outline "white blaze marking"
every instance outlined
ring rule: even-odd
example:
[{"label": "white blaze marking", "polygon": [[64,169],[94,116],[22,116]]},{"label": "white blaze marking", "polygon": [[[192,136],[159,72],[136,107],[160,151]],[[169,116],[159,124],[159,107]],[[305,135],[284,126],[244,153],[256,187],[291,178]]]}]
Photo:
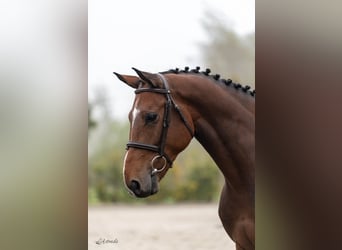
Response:
[{"label": "white blaze marking", "polygon": [[140,112],[140,110],[139,109],[135,107],[133,110],[132,115],[132,127],[133,129],[134,125],[136,119]]}]

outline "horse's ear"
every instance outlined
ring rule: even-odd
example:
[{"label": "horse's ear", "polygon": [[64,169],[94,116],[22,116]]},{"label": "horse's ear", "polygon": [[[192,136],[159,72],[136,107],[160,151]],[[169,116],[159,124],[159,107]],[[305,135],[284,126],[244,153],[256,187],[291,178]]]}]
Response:
[{"label": "horse's ear", "polygon": [[141,82],[140,78],[136,77],[137,76],[126,75],[122,75],[115,72],[113,72],[118,78],[120,80],[128,85],[133,88],[137,89],[139,86],[139,85]]},{"label": "horse's ear", "polygon": [[134,70],[143,81],[147,83],[153,88],[161,88],[163,84],[160,78],[157,74],[154,74],[150,73],[141,71],[133,67],[132,69]]}]

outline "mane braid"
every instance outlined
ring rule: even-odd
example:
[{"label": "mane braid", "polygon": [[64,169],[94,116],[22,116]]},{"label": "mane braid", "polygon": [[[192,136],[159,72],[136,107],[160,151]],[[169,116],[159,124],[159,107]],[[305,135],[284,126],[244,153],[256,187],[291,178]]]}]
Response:
[{"label": "mane braid", "polygon": [[215,80],[215,81],[223,83],[224,85],[229,87],[233,87],[237,90],[250,95],[255,98],[256,93],[255,89],[251,91],[251,87],[247,85],[243,86],[239,83],[234,82],[230,79],[220,79],[220,75],[219,74],[215,74],[211,75],[211,71],[208,67],[205,71],[200,71],[200,67],[198,66],[195,68],[190,70],[190,69],[187,65],[182,71],[178,68],[168,70],[160,73],[163,74],[171,73],[176,74],[184,73],[187,74],[187,73],[198,74],[203,75]]}]

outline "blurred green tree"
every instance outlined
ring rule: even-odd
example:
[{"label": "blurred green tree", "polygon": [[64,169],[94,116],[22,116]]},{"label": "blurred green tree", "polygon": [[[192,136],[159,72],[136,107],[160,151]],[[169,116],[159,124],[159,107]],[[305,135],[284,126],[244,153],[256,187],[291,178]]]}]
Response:
[{"label": "blurred green tree", "polygon": [[200,47],[203,63],[215,73],[219,73],[226,78],[231,78],[234,82],[239,82],[244,85],[248,84],[255,87],[255,33],[248,34],[243,36],[236,33],[233,29],[228,26],[226,21],[219,18],[223,15],[218,15],[218,13],[209,10],[202,21],[203,28],[207,34],[208,40],[200,44]]},{"label": "blurred green tree", "polygon": [[89,137],[90,130],[91,130],[96,127],[96,123],[97,124],[93,117],[92,116],[92,111],[93,107],[91,103],[88,103],[88,135]]}]

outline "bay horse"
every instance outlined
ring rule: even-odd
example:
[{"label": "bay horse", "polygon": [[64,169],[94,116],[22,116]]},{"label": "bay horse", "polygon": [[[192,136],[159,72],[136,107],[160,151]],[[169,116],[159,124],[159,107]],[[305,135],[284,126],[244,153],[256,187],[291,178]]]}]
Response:
[{"label": "bay horse", "polygon": [[200,71],[199,67],[190,70],[188,66],[184,70],[176,69],[154,74],[133,68],[138,76],[115,74],[122,81],[134,89],[136,94],[132,109],[129,113],[130,129],[123,171],[125,185],[131,194],[137,197],[145,197],[155,194],[159,188],[159,182],[171,167],[178,154],[186,148],[194,136],[198,140],[213,159],[224,176],[225,181],[220,198],[219,209],[219,216],[227,233],[236,244],[236,249],[255,250],[255,213],[254,209],[255,199],[255,90],[251,91],[249,86],[244,87],[230,80],[220,79],[219,75],[211,75],[210,70]]}]

